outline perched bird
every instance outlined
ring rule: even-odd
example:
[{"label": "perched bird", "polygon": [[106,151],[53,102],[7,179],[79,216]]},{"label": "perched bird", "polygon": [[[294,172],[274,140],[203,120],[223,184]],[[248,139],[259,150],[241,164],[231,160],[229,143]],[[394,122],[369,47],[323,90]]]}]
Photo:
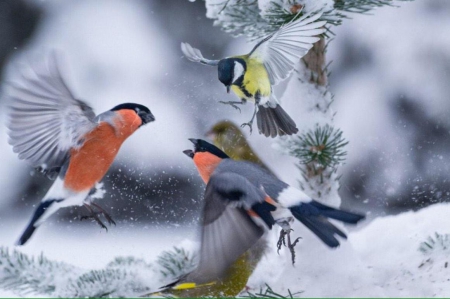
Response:
[{"label": "perched bird", "polygon": [[248,54],[228,57],[220,60],[213,60],[205,59],[199,50],[186,43],[181,44],[182,52],[189,60],[212,66],[218,66],[218,78],[227,87],[227,93],[231,89],[241,101],[220,102],[225,104],[229,104],[239,110],[238,105],[250,101],[255,103],[255,109],[251,120],[241,126],[248,126],[252,131],[252,124],[256,114],[257,124],[260,133],[271,137],[294,134],[298,132],[295,122],[291,118],[281,107],[271,88],[288,77],[293,70],[295,65],[320,38],[316,36],[325,32],[324,26],[326,21],[316,21],[321,17],[320,13],[313,15],[306,14],[295,21],[287,23],[277,31],[261,40]]},{"label": "perched bird", "polygon": [[253,150],[247,141],[245,137],[239,128],[239,127],[230,121],[226,120],[216,123],[205,135],[212,140],[214,144],[225,152],[228,156],[234,160],[241,161],[247,161],[252,162],[260,166],[270,172],[270,170],[267,165],[265,165]]},{"label": "perched bird", "polygon": [[155,120],[149,109],[143,105],[131,103],[120,104],[110,110],[96,116],[91,108],[86,103],[75,98],[61,76],[56,52],[52,52],[43,59],[33,60],[19,68],[20,78],[8,83],[5,94],[9,109],[9,119],[8,123],[10,142],[15,153],[35,167],[39,168],[48,175],[56,179],[34,213],[31,220],[17,243],[19,245],[25,244],[39,225],[60,208],[78,205],[83,205],[90,211],[91,215],[102,227],[106,228],[96,214],[103,214],[110,224],[115,222],[102,208],[90,201],[90,193],[107,172],[118,152],[122,143],[140,127]]},{"label": "perched bird", "polygon": [[248,276],[245,272],[248,268],[243,264],[250,249],[263,235],[267,229],[271,229],[274,224],[281,224],[285,230],[290,231],[289,222],[285,220],[292,215],[306,226],[326,244],[331,247],[337,247],[339,243],[336,235],[346,238],[345,234],[326,219],[331,218],[347,223],[356,224],[363,216],[332,208],[314,201],[301,191],[290,186],[271,175],[254,163],[242,161],[235,161],[229,158],[225,153],[215,146],[201,139],[189,139],[194,144],[195,150],[184,150],[185,154],[192,158],[202,178],[206,184],[205,199],[203,214],[202,233],[198,267],[178,280],[162,288],[163,291],[170,291],[177,295],[188,296],[235,296],[236,286],[240,287],[239,292],[244,287]]}]

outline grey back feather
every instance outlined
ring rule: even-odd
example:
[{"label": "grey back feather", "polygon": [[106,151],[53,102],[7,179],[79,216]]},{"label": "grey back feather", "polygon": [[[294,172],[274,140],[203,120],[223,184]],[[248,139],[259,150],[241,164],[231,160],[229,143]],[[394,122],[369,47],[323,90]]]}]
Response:
[{"label": "grey back feather", "polygon": [[271,174],[261,167],[253,163],[245,161],[237,161],[230,159],[224,159],[215,170],[215,173],[234,173],[246,178],[246,180],[255,186],[262,187],[265,193],[275,200],[278,198],[279,193],[289,186],[289,185],[280,180]]}]

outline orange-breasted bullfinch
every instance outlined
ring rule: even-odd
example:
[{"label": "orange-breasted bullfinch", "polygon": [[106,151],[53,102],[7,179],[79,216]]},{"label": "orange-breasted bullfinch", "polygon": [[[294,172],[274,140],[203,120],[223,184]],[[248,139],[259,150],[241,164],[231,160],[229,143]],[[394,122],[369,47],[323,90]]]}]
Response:
[{"label": "orange-breasted bullfinch", "polygon": [[[55,181],[37,208],[24,232],[17,242],[18,246],[25,244],[39,225],[60,208],[69,206],[84,205],[91,213],[91,217],[104,227],[96,214],[103,214],[110,224],[114,222],[106,212],[97,205],[91,202],[90,193],[93,188],[105,175],[117,154],[123,142],[139,128],[155,119],[148,108],[140,104],[128,103],[122,104],[96,116],[91,108],[86,103],[76,99],[64,81],[59,70],[57,52],[51,52],[42,60],[29,60],[18,69],[19,77],[8,83],[5,94],[9,108],[9,142],[20,158],[39,168],[49,176],[56,177]],[[99,210],[94,211],[93,206]]]},{"label": "orange-breasted bullfinch", "polygon": [[199,50],[186,43],[181,44],[182,53],[191,61],[213,66],[218,66],[218,79],[227,87],[227,93],[231,89],[241,101],[220,102],[225,104],[229,104],[238,109],[237,104],[243,104],[250,101],[255,103],[255,109],[251,120],[247,123],[242,124],[242,126],[249,126],[251,132],[253,120],[256,115],[259,133],[272,137],[296,134],[298,130],[294,121],[281,107],[273,92],[272,87],[288,77],[294,69],[295,65],[320,38],[316,36],[325,32],[324,26],[326,21],[317,21],[321,16],[321,12],[314,15],[305,14],[296,21],[292,21],[282,26],[279,30],[264,38],[246,55],[233,56],[218,60],[205,59]]},{"label": "orange-breasted bullfinch", "polygon": [[[262,236],[263,231],[262,227],[271,229],[274,224],[280,225],[286,232],[290,231],[288,218],[293,217],[301,222],[326,244],[330,247],[336,247],[340,245],[337,236],[346,238],[345,233],[328,221],[328,217],[346,223],[355,224],[364,218],[364,216],[333,208],[320,203],[312,199],[303,192],[283,182],[256,164],[245,161],[235,161],[229,158],[225,153],[215,146],[201,139],[189,139],[194,145],[194,150],[187,150],[183,152],[193,159],[201,177],[206,184],[203,230],[200,260],[200,266],[206,269],[198,270],[196,275],[202,275],[202,284],[211,277],[219,279],[226,269],[230,265]],[[230,235],[235,239],[230,243]]]}]

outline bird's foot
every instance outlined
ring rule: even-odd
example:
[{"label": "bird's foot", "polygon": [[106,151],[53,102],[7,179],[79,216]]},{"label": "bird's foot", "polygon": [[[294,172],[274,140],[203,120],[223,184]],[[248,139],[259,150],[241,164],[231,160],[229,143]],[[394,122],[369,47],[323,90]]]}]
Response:
[{"label": "bird's foot", "polygon": [[109,225],[113,225],[112,224],[116,226],[116,223],[109,214],[103,208],[98,205],[94,203],[91,203],[92,206],[96,207],[99,211],[99,213],[103,215],[108,222]]},{"label": "bird's foot", "polygon": [[[90,215],[80,217],[80,220],[91,219],[95,220],[99,225],[107,231],[108,229],[100,219],[98,215],[103,215],[107,221],[109,225],[113,225],[112,224],[116,225],[115,221],[112,218],[103,208],[96,204],[92,203],[89,205],[90,204],[85,204],[86,209],[87,208],[90,213]],[[97,208],[98,211],[94,211],[93,207]]]},{"label": "bird's foot", "polygon": [[245,123],[241,124],[241,128],[245,128],[243,127],[248,126],[250,131],[250,134],[252,134],[252,122],[247,122],[249,123]]},{"label": "bird's foot", "polygon": [[[290,234],[293,230],[291,229],[282,229],[280,232],[280,236],[278,241],[277,244],[277,253],[279,253],[279,249],[280,251],[282,245],[288,247],[289,251],[290,249],[292,263],[294,266],[295,262],[295,250],[294,248],[298,242],[301,238],[301,237],[296,238],[292,244]],[[287,237],[287,245],[286,242],[286,235]]]},{"label": "bird's foot", "polygon": [[236,109],[241,113],[241,109],[236,105],[240,105],[244,104],[242,102],[230,101],[220,101],[218,102],[224,104],[229,105]]},{"label": "bird's foot", "polygon": [[81,216],[80,219],[80,221],[88,219],[93,219],[103,228],[107,231],[108,231],[108,229],[104,224],[99,218],[98,215],[102,213],[100,212],[93,212],[89,215]]}]

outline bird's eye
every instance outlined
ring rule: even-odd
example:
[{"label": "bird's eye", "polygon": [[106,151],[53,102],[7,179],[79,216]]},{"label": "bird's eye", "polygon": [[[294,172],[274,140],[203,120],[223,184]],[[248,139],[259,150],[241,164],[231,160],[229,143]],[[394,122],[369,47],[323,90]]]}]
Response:
[{"label": "bird's eye", "polygon": [[140,110],[137,106],[135,109],[136,113],[139,113],[140,111]]}]

